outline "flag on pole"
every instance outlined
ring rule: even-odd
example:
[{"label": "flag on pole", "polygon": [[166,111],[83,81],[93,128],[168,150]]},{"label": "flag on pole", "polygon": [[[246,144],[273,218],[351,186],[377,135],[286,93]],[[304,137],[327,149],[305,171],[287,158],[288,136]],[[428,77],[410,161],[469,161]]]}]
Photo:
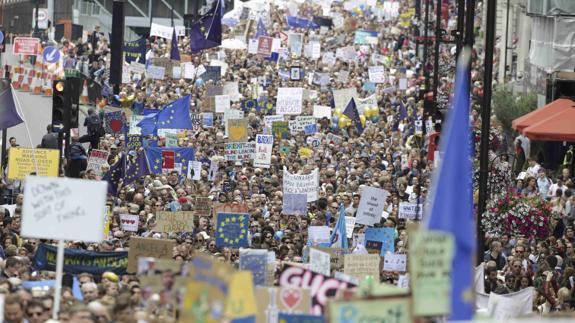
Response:
[{"label": "flag on pole", "polygon": [[213,8],[206,14],[200,17],[192,26],[190,32],[190,43],[192,52],[196,53],[202,50],[220,46],[222,42],[222,14],[224,9],[223,0],[217,0]]},{"label": "flag on pole", "polygon": [[343,204],[341,204],[339,210],[339,215],[333,231],[330,238],[330,243],[332,248],[340,248],[347,252],[348,246],[348,242],[346,232],[345,210]]},{"label": "flag on pole", "polygon": [[124,185],[128,185],[132,183],[141,177],[150,174],[148,163],[146,158],[146,154],[142,151],[137,152],[137,156],[135,161],[127,164],[126,169],[125,175],[123,183]]},{"label": "flag on pole", "polygon": [[257,39],[258,38],[261,36],[267,36],[268,34],[265,26],[261,18],[258,21],[255,38]]},{"label": "flag on pole", "polygon": [[180,61],[180,55],[178,47],[178,41],[175,28],[173,28],[173,32],[171,44],[170,58],[173,60]]},{"label": "flag on pole", "polygon": [[125,177],[125,154],[122,154],[121,158],[113,165],[110,168],[107,173],[103,176],[102,180],[108,181],[108,193],[114,195],[112,196],[117,196],[118,190],[119,185],[121,180]]},{"label": "flag on pole", "polygon": [[470,49],[466,48],[460,55],[456,72],[454,97],[450,109],[445,133],[442,134],[441,149],[444,155],[435,174],[430,195],[431,204],[428,209],[429,215],[425,216],[426,222],[426,228],[443,232],[453,236],[455,243],[455,253],[453,259],[451,275],[451,308],[450,321],[463,321],[472,319],[474,310],[473,291],[473,260],[476,246],[475,241],[475,221],[473,211],[472,184],[472,156],[469,111],[470,106],[469,87]]},{"label": "flag on pole", "polygon": [[23,122],[23,120],[18,112],[13,94],[12,88],[10,84],[6,82],[2,88],[4,89],[0,93],[0,129],[7,129],[11,127],[15,126]]},{"label": "flag on pole", "polygon": [[344,111],[343,114],[350,118],[355,126],[359,134],[362,134],[364,130],[363,123],[362,125],[361,120],[359,114],[354,98],[352,98],[349,102]]}]

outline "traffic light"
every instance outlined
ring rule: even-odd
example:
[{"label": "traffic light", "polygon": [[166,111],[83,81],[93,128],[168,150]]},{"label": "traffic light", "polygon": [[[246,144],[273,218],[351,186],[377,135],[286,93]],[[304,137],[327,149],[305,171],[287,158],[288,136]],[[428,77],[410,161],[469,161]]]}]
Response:
[{"label": "traffic light", "polygon": [[78,128],[78,122],[79,102],[79,98],[81,94],[83,82],[82,78],[67,78],[67,86],[68,90],[67,92],[70,96],[70,110],[69,121],[70,121],[69,128]]},{"label": "traffic light", "polygon": [[63,80],[58,80],[53,83],[53,93],[52,116],[52,128],[54,132],[63,132],[65,128],[65,124],[64,120],[65,114],[65,98],[66,82]]}]

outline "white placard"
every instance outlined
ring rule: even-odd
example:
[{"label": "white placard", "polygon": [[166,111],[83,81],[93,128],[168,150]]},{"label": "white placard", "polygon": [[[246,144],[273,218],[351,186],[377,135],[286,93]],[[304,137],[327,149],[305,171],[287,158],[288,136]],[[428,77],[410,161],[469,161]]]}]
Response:
[{"label": "white placard", "polygon": [[129,134],[137,135],[141,135],[141,128],[136,125],[146,117],[144,116],[136,115],[132,115],[131,118],[130,123]]},{"label": "white placard", "polygon": [[230,109],[230,96],[228,95],[216,95],[215,98],[215,112],[218,113],[225,113],[225,111]]},{"label": "white placard", "polygon": [[409,276],[407,275],[399,275],[397,283],[397,287],[402,288],[408,289],[409,287]]},{"label": "white placard", "polygon": [[202,65],[199,65],[197,68],[196,72],[196,76],[199,77],[205,73],[206,72],[206,68]]},{"label": "white placard", "polygon": [[369,80],[370,82],[377,83],[384,83],[385,81],[385,76],[384,67],[382,66],[369,66],[368,68]]},{"label": "white placard", "polygon": [[283,115],[267,115],[269,116],[264,116],[264,125],[271,128],[273,124],[273,122],[278,121],[284,121],[285,119]]},{"label": "white placard", "polygon": [[399,90],[406,90],[407,88],[407,79],[405,78],[400,78],[399,81]]},{"label": "white placard", "polygon": [[131,73],[138,74],[143,74],[146,70],[145,64],[139,63],[136,61],[132,61],[129,66],[128,69]]},{"label": "white placard", "polygon": [[66,178],[28,176],[25,181],[22,223],[22,237],[62,240],[76,240],[88,242],[101,242],[104,237],[104,226],[106,211],[107,181],[94,181]]},{"label": "white placard", "polygon": [[185,79],[192,79],[194,78],[196,73],[196,69],[194,65],[191,63],[188,62],[181,65],[183,65],[183,75]]},{"label": "white placard", "polygon": [[223,86],[223,94],[225,95],[229,95],[230,100],[233,102],[239,101],[240,99],[239,84],[238,82],[225,82]]},{"label": "white placard", "polygon": [[398,218],[403,219],[407,219],[412,220],[421,219],[421,218],[423,211],[423,205],[421,204],[412,203],[404,202],[400,202],[399,205],[398,214]]},{"label": "white placard", "polygon": [[332,115],[331,107],[329,106],[314,105],[313,110],[313,117],[320,119],[321,118],[325,117],[329,119],[331,119]]},{"label": "white placard", "polygon": [[[201,177],[202,163],[198,161],[189,161],[188,163],[188,167],[187,178],[197,181],[201,179]],[[192,173],[193,170],[193,175]]]},{"label": "white placard", "polygon": [[372,95],[366,98],[362,99],[357,99],[356,102],[359,115],[363,114],[366,108],[373,108],[373,107],[377,108],[378,106],[377,98],[375,94],[372,94]]},{"label": "white placard", "polygon": [[139,220],[139,216],[138,215],[128,214],[120,214],[120,219],[121,229],[125,231],[136,232],[138,231]]},{"label": "white placard", "polygon": [[310,270],[324,275],[326,276],[330,276],[330,254],[313,248],[311,248],[309,253],[310,265]]},{"label": "white placard", "polygon": [[160,66],[149,65],[146,73],[148,78],[153,79],[157,79],[161,80],[164,79],[165,75],[165,68]]},{"label": "white placard", "polygon": [[317,246],[321,244],[329,244],[330,242],[330,228],[327,226],[309,226],[308,229],[308,239],[310,243],[311,241],[311,246]]},{"label": "white placard", "polygon": [[352,238],[355,225],[356,221],[356,218],[352,216],[345,216],[346,226],[346,234],[347,238],[351,239]]},{"label": "white placard", "polygon": [[286,88],[280,87],[277,92],[276,113],[279,114],[286,114],[295,115],[300,114],[302,110],[303,100],[303,88]]},{"label": "white placard", "polygon": [[335,54],[332,52],[327,52],[323,54],[322,59],[322,63],[327,65],[330,66],[335,65],[336,61]]},{"label": "white placard", "polygon": [[181,79],[182,77],[182,70],[180,66],[173,66],[172,69],[172,78],[175,79]]},{"label": "white placard", "polygon": [[267,135],[257,134],[256,139],[256,153],[254,157],[253,164],[254,167],[269,168],[271,163],[271,158],[273,146],[273,135]]},{"label": "white placard", "polygon": [[389,195],[389,192],[385,190],[368,186],[366,186],[362,189],[360,203],[357,212],[356,219],[356,223],[361,224],[372,226],[373,225],[381,220],[382,214],[386,200]]},{"label": "white placard", "polygon": [[318,198],[319,172],[317,168],[311,173],[306,175],[302,175],[292,174],[288,172],[286,168],[284,168],[283,173],[283,190],[284,194],[307,194],[307,202],[315,202]]},{"label": "white placard", "polygon": [[173,27],[164,26],[159,24],[153,23],[151,25],[150,36],[155,36],[171,40],[173,35]]},{"label": "white placard", "polygon": [[248,46],[248,53],[251,54],[257,54],[258,48],[258,39],[249,39]]},{"label": "white placard", "polygon": [[392,271],[405,272],[406,270],[406,266],[407,262],[405,254],[386,254],[384,257],[384,271]]},{"label": "white placard", "polygon": [[321,56],[321,43],[318,41],[312,41],[314,42],[310,42],[311,52],[311,58],[314,59],[319,59]]},{"label": "white placard", "polygon": [[332,90],[336,109],[338,108],[343,112],[347,106],[350,101],[353,97],[356,101],[358,97],[357,90],[354,86],[353,88],[349,88],[336,90]]}]

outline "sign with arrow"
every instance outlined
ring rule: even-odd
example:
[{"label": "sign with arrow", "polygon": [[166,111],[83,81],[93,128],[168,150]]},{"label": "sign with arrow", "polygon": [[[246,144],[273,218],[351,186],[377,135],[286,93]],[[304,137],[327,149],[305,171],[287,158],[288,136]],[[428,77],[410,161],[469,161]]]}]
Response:
[{"label": "sign with arrow", "polygon": [[45,63],[49,63],[50,64],[55,63],[59,61],[61,56],[60,52],[58,48],[51,46],[47,46],[49,47],[44,48],[42,56]]}]

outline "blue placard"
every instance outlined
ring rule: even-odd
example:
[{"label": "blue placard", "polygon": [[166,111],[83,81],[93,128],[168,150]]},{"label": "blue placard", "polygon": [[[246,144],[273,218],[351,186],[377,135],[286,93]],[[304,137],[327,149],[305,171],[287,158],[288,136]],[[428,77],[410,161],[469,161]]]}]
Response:
[{"label": "blue placard", "polygon": [[50,64],[58,62],[60,60],[61,56],[60,52],[58,48],[51,46],[47,46],[49,47],[44,48],[42,56],[45,63],[49,63]]},{"label": "blue placard", "polygon": [[395,228],[367,228],[365,231],[365,245],[366,249],[371,250],[378,250],[381,256],[385,256],[386,252],[394,253]]},{"label": "blue placard", "polygon": [[244,247],[248,247],[248,238],[249,214],[225,213],[218,213],[216,219],[217,219],[216,228],[216,246],[221,247],[230,247],[235,248]]}]

